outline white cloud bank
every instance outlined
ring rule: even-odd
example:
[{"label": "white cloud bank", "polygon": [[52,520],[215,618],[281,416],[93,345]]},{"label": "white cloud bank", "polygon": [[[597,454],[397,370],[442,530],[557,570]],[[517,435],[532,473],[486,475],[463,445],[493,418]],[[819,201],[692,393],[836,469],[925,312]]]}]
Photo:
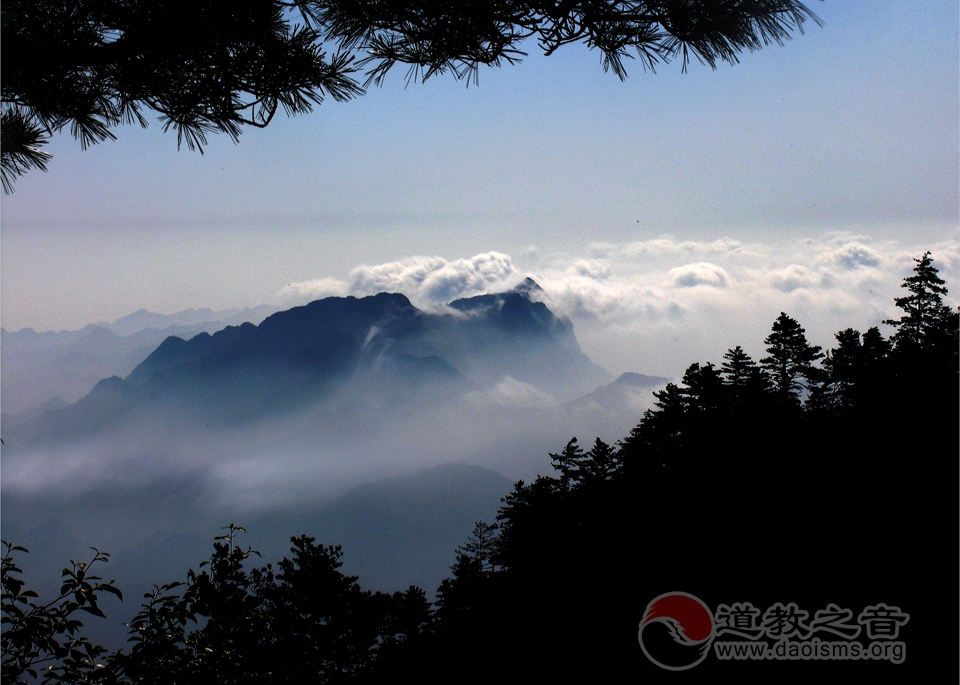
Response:
[{"label": "white cloud bank", "polygon": [[416,256],[374,266],[362,265],[352,270],[345,282],[327,278],[289,284],[280,292],[285,300],[310,300],[335,295],[365,296],[382,292],[398,292],[406,295],[417,304],[426,305],[446,304],[455,299],[496,291],[512,286],[520,277],[509,256],[498,252],[487,252],[465,259],[447,260],[441,257]]},{"label": "white cloud bank", "polygon": [[897,314],[893,299],[901,295],[900,284],[913,267],[913,260],[929,248],[951,291],[948,303],[960,302],[960,243],[955,236],[930,246],[907,246],[846,233],[837,233],[779,244],[744,243],[729,237],[711,241],[677,240],[667,237],[633,243],[592,243],[583,254],[550,253],[535,246],[525,246],[516,263],[509,255],[493,251],[453,260],[419,255],[384,264],[358,266],[343,281],[326,278],[288,285],[281,293],[289,303],[333,295],[366,295],[384,291],[405,293],[418,306],[438,306],[457,298],[508,289],[528,275],[544,289],[549,308],[571,319],[584,352],[613,372],[632,371],[678,377],[691,362],[720,361],[725,350],[739,344],[755,357],[763,355],[763,340],[781,310],[800,321],[812,342],[827,347],[834,345],[834,333],[850,326],[862,330],[879,325],[886,336],[892,331],[880,322]]}]

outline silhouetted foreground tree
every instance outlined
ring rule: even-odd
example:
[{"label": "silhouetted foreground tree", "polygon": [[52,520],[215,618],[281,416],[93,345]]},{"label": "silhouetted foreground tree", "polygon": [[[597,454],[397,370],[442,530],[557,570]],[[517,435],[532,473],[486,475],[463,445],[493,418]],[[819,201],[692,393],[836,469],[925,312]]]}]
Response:
[{"label": "silhouetted foreground tree", "polygon": [[44,169],[50,155],[39,149],[53,133],[68,127],[84,148],[115,136],[109,129],[121,123],[148,124],[142,113],[146,108],[158,112],[164,129],[175,129],[179,143],[202,151],[208,133],[222,132],[237,140],[244,125],[265,127],[280,108],[290,115],[307,112],[327,95],[343,101],[363,92],[352,78],[351,58],[339,54],[328,56],[321,48],[321,36],[307,24],[291,22],[289,11],[295,3],[270,0],[134,0],[86,0],[66,3],[53,0],[13,0],[3,5],[2,48],[2,176],[4,189],[9,192],[15,177],[32,168]]},{"label": "silhouetted foreground tree", "polygon": [[80,611],[104,618],[98,599],[104,592],[123,598],[113,581],[104,582],[103,578],[91,572],[95,565],[107,562],[110,556],[95,550],[90,562],[74,562],[62,572],[62,582],[58,597],[43,603],[35,591],[27,588],[13,555],[18,552],[27,553],[26,549],[3,541],[2,575],[2,668],[0,675],[4,683],[51,682],[79,683],[97,681],[107,650],[90,642],[81,632]]},{"label": "silhouetted foreground tree", "polygon": [[427,1],[397,2],[330,0],[306,5],[319,25],[327,27],[328,35],[369,53],[362,64],[371,65],[370,80],[379,80],[397,63],[410,65],[409,79],[450,71],[459,78],[475,75],[478,66],[517,62],[523,55],[522,43],[532,37],[547,56],[565,44],[583,43],[602,52],[604,68],[625,79],[624,59],[637,57],[645,70],[680,56],[685,67],[691,57],[713,67],[719,62],[737,63],[740,52],[757,50],[772,43],[783,43],[794,29],[802,32],[805,21],[821,22],[806,6],[794,0],[744,0],[730,4],[689,0],[678,2],[652,2],[644,0],[584,1],[551,3],[510,0],[498,2]]},{"label": "silhouetted foreground tree", "polygon": [[956,314],[943,304],[942,298],[947,292],[944,279],[940,278],[937,268],[933,267],[931,254],[928,250],[917,260],[913,275],[904,279],[903,286],[910,294],[896,299],[897,306],[904,311],[904,315],[897,319],[883,321],[897,329],[891,340],[898,349],[908,349],[927,348],[940,343],[945,334],[953,333],[950,326]]},{"label": "silhouetted foreground tree", "polygon": [[[3,682],[24,682],[22,674],[36,675],[42,666],[44,682],[146,684],[336,683],[356,680],[370,671],[378,657],[391,654],[423,631],[429,621],[429,605],[423,591],[414,587],[392,594],[363,592],[353,577],[340,573],[340,548],[315,545],[312,537],[293,537],[292,557],[262,568],[244,568],[253,551],[235,545],[235,535],[244,529],[231,525],[227,534],[217,539],[211,559],[201,564],[202,572],[189,572],[187,581],[155,586],[130,624],[132,649],[111,654],[80,636],[79,610],[101,616],[96,593],[120,591],[88,573],[90,565],[76,564],[64,572],[65,580],[59,599],[44,605],[35,605],[36,593],[25,589],[9,553],[25,549],[9,548],[3,562]],[[93,562],[106,562],[106,556],[98,553]]]},{"label": "silhouetted foreground tree", "polygon": [[[191,572],[185,587],[175,584],[157,588],[130,626],[135,644],[129,653],[115,655],[111,664],[117,677],[136,683],[331,683],[353,680],[370,671],[378,655],[397,649],[403,641],[419,633],[427,624],[429,604],[423,591],[415,587],[391,595],[360,590],[355,576],[346,576],[339,572],[341,548],[314,545],[314,539],[304,536],[293,538],[292,557],[248,572],[243,565],[251,553],[234,544],[234,534],[241,529],[231,526],[226,539],[216,543],[214,553],[201,574]],[[201,619],[203,624],[186,631],[188,623]]]},{"label": "silhouetted foreground tree", "polygon": [[817,382],[817,371],[813,364],[823,357],[820,346],[811,346],[806,340],[805,331],[797,321],[782,312],[774,323],[771,333],[764,341],[769,356],[760,360],[761,366],[768,372],[776,399],[785,404],[799,405],[801,391],[813,389]]},{"label": "silhouetted foreground tree", "polygon": [[[714,67],[721,61],[736,63],[740,53],[783,41],[816,16],[799,0],[740,0],[736,2],[615,0],[549,3],[508,0],[499,2],[340,0],[88,0],[65,3],[52,0],[10,0],[3,5],[2,44],[2,182],[9,193],[16,177],[35,167],[43,170],[51,156],[41,149],[51,134],[68,127],[83,147],[115,136],[109,129],[123,122],[145,125],[144,110],[156,110],[165,129],[176,129],[179,143],[201,150],[209,133],[225,133],[236,141],[244,125],[265,127],[280,108],[290,115],[307,112],[327,95],[342,101],[364,92],[352,77],[358,68],[368,68],[368,81],[379,81],[397,63],[410,66],[409,80],[450,72],[459,78],[476,76],[477,66],[519,62],[526,39],[534,39],[547,55],[566,44],[581,42],[602,52],[606,68],[625,78],[624,58],[637,56],[645,70],[679,56],[685,65],[691,57]],[[363,55],[355,65],[350,53]]]},{"label": "silhouetted foreground tree", "polygon": [[[635,634],[648,601],[667,591],[690,591],[710,605],[750,600],[757,607],[792,601],[811,613],[832,601],[862,607],[881,601],[902,607],[911,615],[910,657],[903,665],[831,662],[828,673],[884,677],[883,666],[911,678],[953,657],[936,646],[957,639],[956,620],[947,629],[941,614],[943,592],[956,596],[956,490],[958,442],[958,314],[942,305],[945,288],[926,254],[903,285],[912,295],[896,300],[906,317],[889,322],[898,329],[888,342],[876,328],[838,332],[836,348],[824,353],[807,342],[801,325],[782,312],[765,342],[769,356],[758,366],[739,346],[725,353],[723,368],[693,363],[679,385],[668,384],[631,434],[612,448],[599,441],[586,453],[574,439],[552,458],[556,475],[517,484],[500,509],[494,566],[484,571],[475,562],[467,575],[460,560],[444,587],[444,596],[458,597],[456,618],[441,622],[418,663],[429,663],[428,654],[446,654],[423,681],[443,682],[443,674],[468,661],[475,646],[496,640],[496,655],[472,666],[473,683],[504,676],[554,679],[627,680],[659,672],[641,653]],[[826,672],[823,663],[722,663],[729,678],[808,682]],[[698,665],[698,676],[719,676],[721,665]]]}]

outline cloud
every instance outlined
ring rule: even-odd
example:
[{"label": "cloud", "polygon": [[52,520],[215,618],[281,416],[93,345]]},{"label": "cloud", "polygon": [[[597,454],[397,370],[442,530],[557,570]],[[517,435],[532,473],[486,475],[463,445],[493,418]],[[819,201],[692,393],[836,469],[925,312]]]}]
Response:
[{"label": "cloud", "polygon": [[[960,284],[950,282],[960,269],[960,241],[952,236],[933,246],[912,246],[837,231],[812,238],[747,242],[728,237],[703,241],[681,240],[666,236],[646,241],[593,243],[578,253],[558,252],[533,245],[523,246],[518,258],[524,270],[507,254],[491,251],[464,258],[412,257],[378,265],[356,267],[345,281],[323,279],[287,286],[296,292],[364,295],[386,290],[404,293],[419,306],[433,306],[461,297],[506,290],[528,275],[544,289],[544,300],[552,311],[571,320],[583,351],[611,372],[632,371],[675,377],[692,362],[719,361],[727,348],[739,344],[762,356],[762,341],[781,310],[802,322],[814,344],[833,346],[835,332],[849,326],[864,330],[898,314],[893,299],[901,295],[900,284],[924,250],[929,249],[952,291],[947,303],[957,303]],[[513,396],[504,385],[502,401],[523,395],[515,387]]]},{"label": "cloud", "polygon": [[441,257],[413,257],[374,266],[360,266],[349,273],[349,293],[356,295],[370,295],[381,292],[400,292],[421,303],[439,304],[460,298],[485,292],[490,289],[503,288],[520,278],[509,256],[498,252],[485,252],[469,258],[449,261]]},{"label": "cloud", "polygon": [[427,257],[418,256],[374,266],[363,265],[356,268],[349,275],[349,289],[352,294],[373,294],[381,292],[416,292],[429,276],[446,265],[446,261],[440,257]]},{"label": "cloud", "polygon": [[529,384],[506,375],[495,386],[482,391],[474,391],[464,395],[464,400],[479,406],[496,406],[538,408],[548,408],[556,405],[557,401],[550,395]]},{"label": "cloud", "polygon": [[385,292],[399,292],[410,298],[415,304],[429,306],[444,304],[456,299],[510,288],[520,280],[521,276],[509,255],[492,251],[450,261],[438,256],[415,256],[377,265],[361,265],[352,270],[345,281],[332,278],[322,278],[289,284],[281,290],[280,295],[286,301],[294,300],[305,301],[326,297],[351,295],[360,297]]},{"label": "cloud", "polygon": [[712,241],[694,241],[688,240],[678,241],[668,237],[662,237],[656,239],[634,242],[618,246],[607,244],[609,248],[615,248],[620,254],[653,258],[666,256],[675,257],[682,255],[721,255],[741,252],[745,247],[740,241],[725,237]]},{"label": "cloud", "polygon": [[850,270],[860,267],[876,267],[881,265],[883,260],[877,252],[868,247],[856,242],[851,242],[833,251],[830,256],[830,260],[839,267]]},{"label": "cloud", "polygon": [[[941,276],[948,279],[960,276],[960,240],[953,238],[948,238],[930,247],[934,264],[941,272]],[[955,294],[960,293],[960,283],[955,282],[954,285]],[[921,254],[916,254],[912,257],[919,258]]]},{"label": "cloud", "polygon": [[518,273],[514,268],[510,257],[497,251],[477,255],[469,259],[459,259],[445,264],[428,275],[421,285],[420,293],[434,303],[445,303],[457,298],[484,292],[491,287],[502,287],[509,280],[516,280]]},{"label": "cloud", "polygon": [[723,268],[716,265],[704,262],[698,262],[677,267],[668,271],[668,276],[674,287],[693,287],[704,285],[719,288],[726,288],[730,280],[728,274]]},{"label": "cloud", "polygon": [[683,316],[685,309],[676,298],[658,286],[616,278],[602,280],[584,277],[558,278],[547,275],[538,281],[543,283],[554,309],[566,316],[610,324],[641,320],[649,322],[667,318],[673,319]]},{"label": "cloud", "polygon": [[610,278],[613,274],[610,265],[601,260],[591,259],[582,259],[574,262],[572,269],[577,274],[584,277],[595,280],[601,280]]},{"label": "cloud", "polygon": [[801,288],[813,288],[819,285],[822,277],[804,265],[792,264],[784,268],[773,270],[769,272],[769,283],[776,289],[786,293],[794,291]]}]

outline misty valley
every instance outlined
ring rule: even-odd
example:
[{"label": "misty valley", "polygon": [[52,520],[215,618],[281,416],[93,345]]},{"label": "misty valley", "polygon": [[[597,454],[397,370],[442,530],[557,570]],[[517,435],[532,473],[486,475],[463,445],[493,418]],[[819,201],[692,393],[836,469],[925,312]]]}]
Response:
[{"label": "misty valley", "polygon": [[[4,405],[23,410],[4,414],[3,537],[31,549],[26,563],[54,587],[66,558],[81,558],[92,545],[112,553],[111,570],[133,599],[161,579],[177,577],[208,554],[212,535],[228,522],[242,523],[249,531],[245,541],[269,557],[286,554],[291,534],[307,533],[346,548],[345,568],[361,577],[365,586],[393,591],[415,584],[433,591],[448,573],[455,551],[478,520],[491,520],[514,481],[549,470],[548,454],[568,432],[616,437],[627,432],[650,401],[650,391],[669,379],[626,374],[615,380],[581,353],[571,326],[538,301],[538,285],[528,280],[509,292],[454,301],[440,312],[421,312],[400,294],[327,299],[267,316],[260,324],[199,321],[198,312],[167,319],[142,314],[114,324],[65,333],[2,332]],[[116,369],[68,406],[61,396],[76,397],[82,379]],[[32,393],[33,406],[21,407],[20,390]],[[262,310],[228,313],[234,317],[266,315]]]},{"label": "misty valley", "polygon": [[[84,633],[107,651],[58,657],[82,682],[380,682],[415,673],[422,682],[444,682],[480,648],[485,657],[466,680],[498,678],[508,667],[519,677],[642,677],[658,671],[639,651],[636,629],[650,598],[683,589],[707,601],[888,603],[910,608],[914,642],[902,669],[921,669],[936,656],[916,637],[930,635],[938,588],[955,586],[955,536],[945,533],[953,564],[918,534],[955,516],[958,314],[942,304],[945,287],[926,255],[918,259],[890,335],[845,329],[829,351],[809,343],[799,322],[783,312],[763,342],[768,356],[755,361],[738,346],[717,363],[693,363],[680,380],[626,373],[615,379],[582,353],[569,320],[552,313],[538,285],[529,278],[505,292],[460,299],[431,310],[419,310],[402,294],[326,298],[284,311],[185,312],[168,318],[141,312],[118,322],[62,333],[3,332],[3,539],[30,550],[5,557],[5,579],[20,573],[45,597],[56,597],[67,560],[89,560],[91,546],[111,555],[95,567],[125,595],[122,604],[99,585],[106,620],[84,617]],[[753,676],[783,678],[783,664],[750,664]],[[788,678],[810,679],[811,663],[799,663]],[[856,664],[857,673],[875,674],[890,664]],[[922,584],[903,581],[917,566],[925,569]]]}]

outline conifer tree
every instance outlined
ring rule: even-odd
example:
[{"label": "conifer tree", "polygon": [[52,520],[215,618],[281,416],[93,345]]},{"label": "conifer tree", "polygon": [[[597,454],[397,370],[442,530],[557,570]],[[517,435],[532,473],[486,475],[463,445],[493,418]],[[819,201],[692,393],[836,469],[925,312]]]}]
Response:
[{"label": "conifer tree", "polygon": [[687,410],[704,412],[716,410],[723,404],[723,387],[721,373],[711,362],[702,366],[697,362],[686,369],[683,379],[684,387],[682,391],[685,397]]},{"label": "conifer tree", "polygon": [[764,340],[769,356],[760,360],[761,365],[771,376],[774,393],[779,400],[788,404],[799,405],[800,394],[803,389],[811,390],[818,382],[819,378],[814,363],[823,357],[822,348],[810,345],[805,336],[805,331],[796,320],[781,312],[773,325],[771,334]]},{"label": "conifer tree", "polygon": [[948,293],[945,283],[932,263],[931,253],[927,250],[916,262],[912,275],[904,279],[901,286],[911,294],[895,299],[897,307],[904,311],[904,315],[897,319],[888,319],[883,322],[898,329],[890,338],[898,352],[910,353],[920,348],[943,344],[956,337],[955,326],[953,322],[956,318],[948,307],[943,304],[943,296]]},{"label": "conifer tree", "polygon": [[838,347],[830,350],[826,353],[823,363],[825,374],[825,380],[824,397],[827,404],[836,409],[845,409],[854,405],[853,390],[859,379],[864,361],[864,351],[859,331],[849,328],[839,332],[835,336],[838,342]]},{"label": "conifer tree", "polygon": [[478,521],[475,525],[473,530],[466,543],[458,549],[458,554],[478,560],[481,570],[486,572],[495,570],[497,565],[494,560],[497,549],[499,525]]},{"label": "conifer tree", "polygon": [[744,388],[747,384],[750,374],[757,368],[754,360],[743,350],[741,346],[737,345],[736,347],[727,351],[723,356],[724,362],[721,367],[721,372],[726,383],[738,390]]},{"label": "conifer tree", "polygon": [[618,450],[597,437],[593,446],[589,451],[585,452],[579,445],[576,438],[569,441],[562,452],[550,455],[554,468],[561,473],[560,486],[563,490],[583,485],[592,486],[609,478],[618,468],[620,464]]},{"label": "conifer tree", "polygon": [[764,402],[770,389],[770,380],[765,370],[757,366],[756,362],[738,345],[724,354],[724,362],[721,367],[721,375],[726,387],[726,396],[733,407],[743,408],[745,404],[752,406],[758,406]]},{"label": "conifer tree", "polygon": [[482,602],[488,589],[489,575],[499,568],[496,558],[499,540],[499,525],[478,521],[466,543],[458,548],[455,563],[451,568],[452,576],[443,580],[439,586],[437,604],[440,609],[439,620],[446,623],[459,620],[467,612]]},{"label": "conifer tree", "polygon": [[616,448],[604,442],[597,436],[593,447],[586,455],[587,459],[584,464],[584,474],[583,483],[593,485],[608,480],[616,471],[619,465],[619,460]]},{"label": "conifer tree", "polygon": [[876,326],[870,328],[863,334],[862,343],[865,358],[869,364],[880,364],[887,356],[890,352],[891,348],[891,344],[889,340],[885,339]]},{"label": "conifer tree", "polygon": [[637,428],[636,435],[631,435],[638,444],[643,443],[650,447],[678,443],[683,431],[683,422],[686,400],[680,387],[673,383],[668,383],[662,390],[654,391],[654,408],[645,411],[641,423]]},{"label": "conifer tree", "polygon": [[549,455],[555,470],[559,471],[562,487],[566,488],[579,479],[585,457],[583,450],[579,445],[576,437],[574,437],[567,444],[561,452],[557,454],[551,453]]}]

